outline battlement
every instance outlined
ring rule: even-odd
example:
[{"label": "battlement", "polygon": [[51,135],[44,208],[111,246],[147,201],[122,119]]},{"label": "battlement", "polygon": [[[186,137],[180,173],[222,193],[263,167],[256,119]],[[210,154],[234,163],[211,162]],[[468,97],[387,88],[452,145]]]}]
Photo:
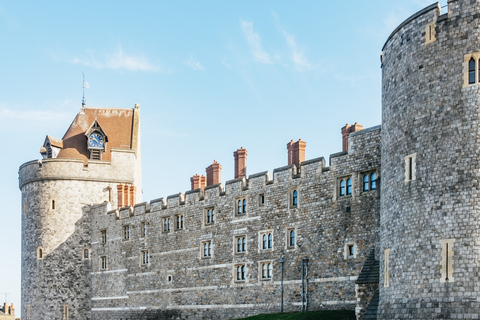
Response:
[{"label": "battlement", "polygon": [[[117,210],[109,210],[107,203],[91,208],[101,213],[116,216],[117,219],[124,219],[153,212],[161,214],[165,211],[174,210],[190,210],[190,208],[225,201],[227,197],[233,206],[234,199],[240,197],[255,198],[258,194],[258,190],[268,188],[273,190],[285,187],[285,185],[297,185],[303,180],[324,181],[329,184],[338,176],[350,174],[352,170],[358,170],[379,167],[380,163],[378,159],[368,161],[364,156],[368,154],[373,159],[372,154],[379,154],[379,143],[381,126],[376,126],[350,134],[349,151],[337,153],[330,155],[330,166],[326,168],[326,162],[324,157],[315,158],[301,162],[299,171],[294,164],[273,169],[273,180],[269,170],[249,175],[248,178],[242,177],[226,181],[225,184],[219,183],[207,186],[203,190],[199,188],[182,193],[178,193],[137,204]],[[334,195],[336,186],[334,183],[331,187]],[[354,167],[351,163],[357,163]]]},{"label": "battlement", "polygon": [[85,166],[83,160],[79,159],[47,158],[48,159],[30,161],[21,165],[19,169],[19,185],[20,189],[26,184],[36,181],[61,180],[76,180],[106,182],[133,184],[135,179],[134,169],[135,155],[135,151],[131,149],[111,149],[111,161],[102,161],[90,160]]}]

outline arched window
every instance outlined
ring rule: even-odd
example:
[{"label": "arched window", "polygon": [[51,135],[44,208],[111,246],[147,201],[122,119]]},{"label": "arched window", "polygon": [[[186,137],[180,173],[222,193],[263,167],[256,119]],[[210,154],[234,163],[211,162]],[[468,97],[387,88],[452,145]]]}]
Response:
[{"label": "arched window", "polygon": [[348,180],[347,178],[347,182],[346,195],[351,195],[352,193],[352,181],[350,177]]},{"label": "arched window", "polygon": [[237,214],[241,214],[242,212],[242,204],[241,200],[238,200],[237,213]]},{"label": "arched window", "polygon": [[89,259],[89,251],[88,249],[84,249],[83,252],[83,258],[85,259]]},{"label": "arched window", "polygon": [[340,197],[343,196],[345,196],[345,180],[342,179],[340,182]]},{"label": "arched window", "polygon": [[265,233],[263,236],[263,249],[267,249],[267,236]]},{"label": "arched window", "polygon": [[247,211],[247,204],[246,199],[243,199],[243,213],[246,213]]},{"label": "arched window", "polygon": [[272,263],[269,263],[268,266],[268,271],[267,276],[270,280],[272,277]]},{"label": "arched window", "polygon": [[267,264],[263,263],[265,264],[262,264],[262,279],[266,279],[267,277]]},{"label": "arched window", "polygon": [[472,56],[472,58],[469,61],[469,84],[474,84],[475,82],[475,61]]},{"label": "arched window", "polygon": [[297,190],[295,190],[293,191],[292,200],[292,204],[293,206],[297,206],[298,200],[298,195]]},{"label": "arched window", "polygon": [[374,173],[372,173],[370,177],[371,183],[371,190],[376,190],[376,174]]},{"label": "arched window", "polygon": [[268,248],[270,249],[272,248],[273,238],[272,240],[272,235],[270,232],[268,235]]},{"label": "arched window", "polygon": [[363,189],[364,193],[365,191],[369,191],[369,175],[367,174],[365,174],[363,178]]},{"label": "arched window", "polygon": [[290,240],[289,238],[289,245],[292,247],[296,246],[295,245],[295,230],[291,230],[289,236]]}]

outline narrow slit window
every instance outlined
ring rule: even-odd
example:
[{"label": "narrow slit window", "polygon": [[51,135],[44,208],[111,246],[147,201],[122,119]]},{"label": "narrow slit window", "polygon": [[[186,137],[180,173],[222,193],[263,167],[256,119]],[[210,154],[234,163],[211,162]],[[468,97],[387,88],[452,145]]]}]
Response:
[{"label": "narrow slit window", "polygon": [[389,287],[389,256],[390,250],[389,248],[384,250],[384,287]]},{"label": "narrow slit window", "polygon": [[297,190],[295,190],[293,191],[292,200],[292,206],[297,206],[298,200],[298,194]]},{"label": "narrow slit window", "polygon": [[291,231],[290,229],[289,238],[289,246],[291,247],[295,247],[295,231],[293,228]]},{"label": "narrow slit window", "polygon": [[453,246],[454,248],[455,239],[447,239],[445,240],[440,240],[441,248],[441,276],[440,282],[454,282],[453,271],[454,271],[453,267],[454,267],[453,261],[454,255]]},{"label": "narrow slit window", "polygon": [[51,203],[51,209],[54,210],[55,208],[55,200],[52,200]]},{"label": "narrow slit window", "polygon": [[475,73],[476,75],[475,69],[476,63],[473,57],[469,60],[469,65],[468,63],[469,69],[469,84],[474,84],[476,82],[475,79]]}]

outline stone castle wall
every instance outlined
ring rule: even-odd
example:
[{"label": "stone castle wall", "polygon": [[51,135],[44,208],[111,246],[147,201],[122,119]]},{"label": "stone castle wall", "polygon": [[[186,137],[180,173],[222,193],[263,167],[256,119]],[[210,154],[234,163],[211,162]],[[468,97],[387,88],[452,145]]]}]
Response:
[{"label": "stone castle wall", "polygon": [[126,149],[112,152],[112,162],[92,161],[85,167],[83,161],[55,159],[47,159],[29,162],[21,166],[19,172],[19,181],[22,194],[22,289],[22,318],[29,319],[63,319],[63,306],[68,305],[70,319],[89,319],[89,312],[91,304],[90,260],[82,260],[82,250],[90,247],[90,226],[89,217],[85,212],[91,204],[109,201],[116,205],[116,187],[118,183],[135,183],[133,169],[136,155]]},{"label": "stone castle wall", "polygon": [[[480,311],[480,303],[477,298],[480,250],[478,233],[480,217],[479,209],[480,137],[478,133],[480,94],[478,85],[464,86],[465,69],[464,55],[480,51],[478,20],[480,12],[480,1],[450,0],[448,4],[448,14],[440,15],[438,4],[426,8],[398,27],[387,41],[383,50],[383,88],[382,140],[382,185],[380,239],[381,270],[379,319],[461,319],[477,318]],[[411,156],[413,165],[411,175],[409,169]],[[386,249],[390,250],[388,258],[383,254]]]},{"label": "stone castle wall", "polygon": [[[115,211],[108,211],[108,204],[93,207],[89,214],[91,221],[92,319],[110,319],[141,318],[143,313],[192,319],[233,318],[264,312],[280,311],[280,258],[284,257],[285,311],[301,310],[301,260],[309,257],[309,309],[356,308],[355,281],[369,252],[375,243],[379,212],[379,190],[362,192],[363,173],[380,173],[380,128],[351,134],[349,151],[330,156],[330,166],[326,168],[324,158],[302,162],[300,174],[293,165],[274,170],[272,181],[268,172],[251,175],[247,181],[243,178],[228,181],[224,187],[220,184],[207,187],[203,195],[201,190],[190,191],[184,195],[175,195]],[[351,196],[338,197],[338,185],[341,178],[352,178],[353,191]],[[272,279],[262,280],[260,266],[262,262],[273,263]],[[271,233],[273,237],[273,249],[261,250],[263,232]],[[240,236],[246,236],[246,253],[236,253],[236,239]],[[245,264],[246,268],[246,281],[236,281],[236,266]],[[207,240],[212,242],[212,257],[203,257],[203,245]],[[246,214],[237,215],[237,201],[245,199],[247,204]],[[215,209],[215,223],[206,225],[206,209]],[[184,229],[175,231],[175,215],[184,215]],[[288,246],[288,232],[295,229],[296,241],[293,249]],[[170,232],[163,232],[163,221],[170,217],[172,224]],[[292,194],[295,189],[298,193],[298,205],[293,207]],[[143,253],[147,249],[150,263],[142,264]],[[354,246],[354,254],[351,258],[347,252],[349,243]],[[101,268],[102,256],[108,261],[106,271]],[[129,239],[124,241],[124,229],[128,225]],[[106,243],[102,243],[102,231],[106,232]],[[146,224],[146,236],[142,231],[142,224]]]}]

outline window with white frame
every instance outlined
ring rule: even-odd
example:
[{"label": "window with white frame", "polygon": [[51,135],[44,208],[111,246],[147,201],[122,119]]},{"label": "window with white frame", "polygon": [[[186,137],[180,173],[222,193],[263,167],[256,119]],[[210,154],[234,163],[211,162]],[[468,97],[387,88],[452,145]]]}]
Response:
[{"label": "window with white frame", "polygon": [[237,254],[241,254],[246,252],[246,236],[244,235],[240,236],[235,237],[235,251]]},{"label": "window with white frame", "polygon": [[100,259],[100,266],[101,270],[106,270],[107,268],[107,256],[101,256]]},{"label": "window with white frame", "polygon": [[149,263],[149,251],[147,250],[142,250],[141,253],[141,264],[144,265],[148,265]]},{"label": "window with white frame", "polygon": [[201,249],[202,247],[202,257],[205,258],[210,258],[212,255],[212,241],[210,240],[208,241],[203,241],[202,244]]},{"label": "window with white frame", "polygon": [[83,260],[84,259],[89,259],[90,257],[90,253],[88,248],[84,248],[82,251]]},{"label": "window with white frame", "polygon": [[296,232],[295,228],[290,228],[288,229],[287,230],[287,247],[288,249],[292,249],[295,248],[296,244]]},{"label": "window with white frame", "polygon": [[376,190],[377,186],[377,177],[375,172],[371,173],[367,173],[363,175],[363,186],[362,188],[363,192],[371,191]]},{"label": "window with white frame", "polygon": [[142,222],[140,227],[141,237],[144,238],[146,236],[147,232],[147,227],[146,222]]},{"label": "window with white frame", "polygon": [[184,229],[184,215],[182,214],[175,216],[175,228],[176,230],[180,230]]},{"label": "window with white frame", "polygon": [[244,198],[240,199],[239,198],[236,202],[236,214],[238,215],[242,215],[247,213],[247,200]]},{"label": "window with white frame", "polygon": [[235,276],[236,282],[242,282],[246,280],[246,265],[244,264],[239,264],[235,265]]},{"label": "window with white frame", "polygon": [[212,224],[215,222],[215,210],[212,206],[212,208],[209,208],[205,209],[205,225]]},{"label": "window with white frame", "polygon": [[263,280],[271,280],[272,278],[273,265],[272,261],[267,261],[269,262],[261,262],[259,266],[260,275],[260,279]]},{"label": "window with white frame", "polygon": [[170,217],[166,217],[168,218],[163,218],[163,232],[165,233],[170,231],[170,227],[171,221]]},{"label": "window with white frame", "polygon": [[107,242],[107,234],[106,230],[102,230],[100,231],[101,233],[101,243],[104,244]]},{"label": "window with white frame", "polygon": [[263,250],[271,250],[273,247],[273,232],[271,231],[260,232],[260,249]]},{"label": "window with white frame", "polygon": [[128,226],[123,226],[123,240],[125,241],[130,239],[130,226],[126,225]]},{"label": "window with white frame", "polygon": [[291,194],[291,207],[297,207],[298,203],[298,193],[297,189],[294,189]]}]

